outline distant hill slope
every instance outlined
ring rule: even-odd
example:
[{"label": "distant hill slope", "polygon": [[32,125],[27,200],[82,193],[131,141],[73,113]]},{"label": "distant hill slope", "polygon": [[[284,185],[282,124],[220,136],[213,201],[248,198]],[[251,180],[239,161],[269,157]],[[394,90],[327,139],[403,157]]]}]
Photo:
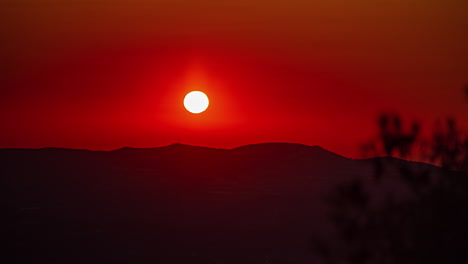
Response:
[{"label": "distant hill slope", "polygon": [[5,212],[2,222],[6,232],[1,236],[9,245],[6,255],[16,258],[17,263],[249,263],[309,263],[314,260],[309,240],[316,229],[326,230],[328,220],[323,197],[339,182],[358,177],[364,179],[370,178],[374,170],[370,160],[351,160],[315,146],[284,143],[267,143],[240,147],[230,150],[190,146],[178,144],[148,149],[124,148],[112,151],[93,151],[52,148],[36,149],[0,149],[0,177]]}]

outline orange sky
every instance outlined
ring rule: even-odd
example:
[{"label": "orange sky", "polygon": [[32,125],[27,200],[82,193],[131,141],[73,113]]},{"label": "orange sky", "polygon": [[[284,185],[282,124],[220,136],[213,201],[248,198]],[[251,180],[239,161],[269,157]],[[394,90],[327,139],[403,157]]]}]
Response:
[{"label": "orange sky", "polygon": [[[50,146],[97,149],[111,149],[125,146],[148,147],[177,142],[218,147],[229,147],[265,141],[283,141],[316,144],[345,155],[355,155],[358,143],[372,135],[375,116],[381,111],[396,110],[410,116],[430,121],[448,115],[456,116],[464,122],[468,109],[462,93],[463,86],[468,83],[468,2],[460,0],[437,1],[409,0],[322,1],[298,0],[281,1],[239,0],[234,1],[128,0],[3,0],[0,4],[0,27],[2,38],[0,45],[1,70],[0,119],[0,147],[41,147]],[[208,111],[200,116],[189,115],[182,107],[183,95],[194,88],[206,91],[212,103]]]}]

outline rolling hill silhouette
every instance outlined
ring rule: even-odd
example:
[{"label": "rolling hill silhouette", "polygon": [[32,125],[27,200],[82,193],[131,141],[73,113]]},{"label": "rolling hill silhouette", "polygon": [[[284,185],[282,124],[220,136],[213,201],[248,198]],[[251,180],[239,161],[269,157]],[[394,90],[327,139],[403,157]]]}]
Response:
[{"label": "rolling hill silhouette", "polygon": [[[0,169],[4,208],[2,237],[7,244],[6,255],[19,263],[309,263],[315,259],[310,244],[311,236],[318,230],[326,235],[328,228],[327,207],[323,198],[336,184],[357,177],[365,179],[373,176],[372,160],[353,160],[335,154],[320,147],[286,143],[266,143],[244,146],[229,150],[175,144],[163,147],[142,149],[124,148],[111,151],[94,151],[53,148],[35,149],[0,149]],[[432,165],[414,163],[414,166],[428,167]],[[410,162],[395,159],[397,164]]]}]

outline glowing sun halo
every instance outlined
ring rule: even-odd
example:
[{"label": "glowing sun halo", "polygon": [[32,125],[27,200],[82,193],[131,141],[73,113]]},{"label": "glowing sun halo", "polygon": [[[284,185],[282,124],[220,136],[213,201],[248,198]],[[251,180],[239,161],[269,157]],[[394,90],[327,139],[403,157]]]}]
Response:
[{"label": "glowing sun halo", "polygon": [[208,108],[209,104],[209,100],[206,94],[202,92],[198,91],[192,91],[185,96],[184,101],[184,105],[187,111],[196,114],[200,113],[204,111]]}]

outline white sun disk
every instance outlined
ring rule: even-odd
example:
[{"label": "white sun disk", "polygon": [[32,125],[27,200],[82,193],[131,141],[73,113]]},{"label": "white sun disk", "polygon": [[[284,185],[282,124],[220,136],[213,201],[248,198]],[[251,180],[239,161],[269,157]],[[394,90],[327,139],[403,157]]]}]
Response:
[{"label": "white sun disk", "polygon": [[184,101],[184,105],[187,111],[196,114],[200,113],[204,111],[208,108],[209,104],[209,100],[206,94],[202,92],[198,91],[192,91],[185,96]]}]

